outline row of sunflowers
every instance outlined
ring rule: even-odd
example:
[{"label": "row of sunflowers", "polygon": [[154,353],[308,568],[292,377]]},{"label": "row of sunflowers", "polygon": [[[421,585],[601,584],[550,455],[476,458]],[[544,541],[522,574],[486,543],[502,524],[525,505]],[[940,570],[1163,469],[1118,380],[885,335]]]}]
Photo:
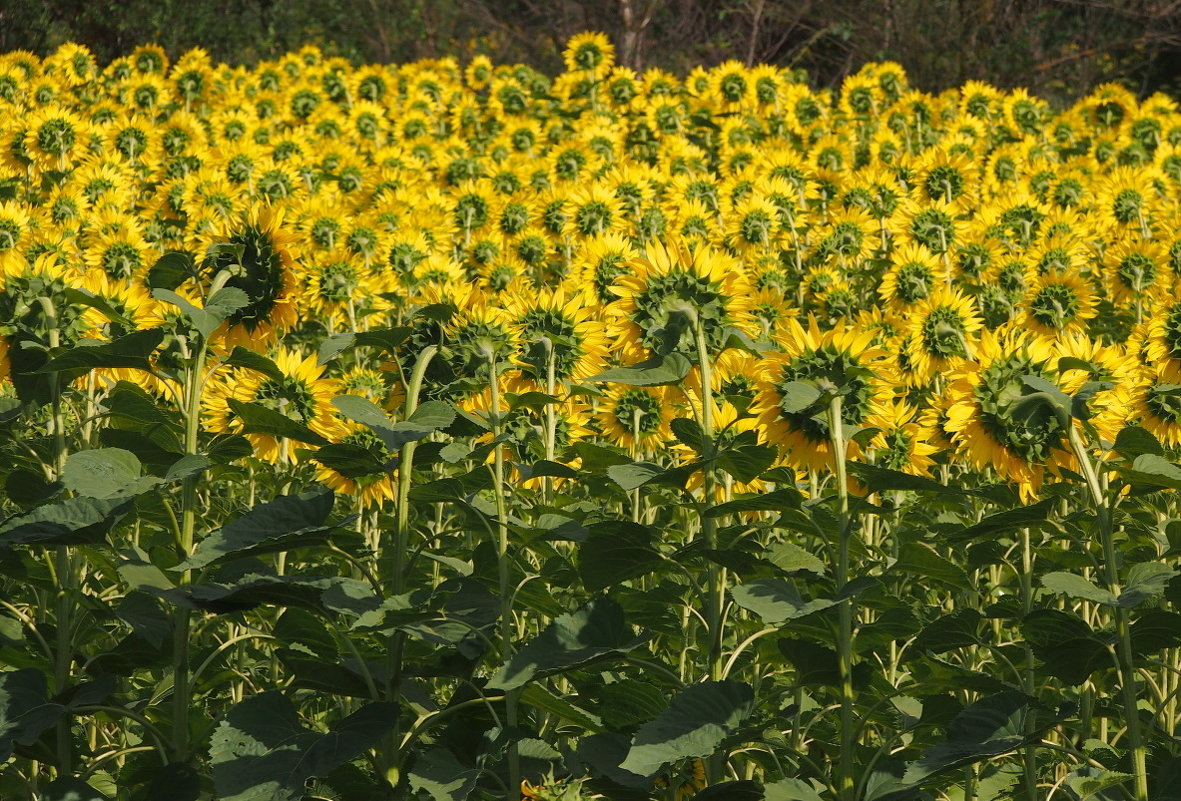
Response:
[{"label": "row of sunflowers", "polygon": [[[199,49],[172,60],[150,45],[101,67],[83,46],[0,56],[0,366],[8,520],[0,527],[10,619],[43,637],[54,704],[95,674],[85,654],[127,626],[147,638],[140,597],[162,616],[169,690],[150,666],[120,673],[136,701],[112,702],[88,730],[65,716],[45,725],[47,758],[24,736],[9,789],[49,797],[72,781],[107,779],[104,797],[132,798],[150,728],[174,780],[224,798],[299,798],[314,785],[349,799],[351,760],[370,750],[365,774],[393,797],[581,798],[591,791],[677,799],[713,790],[779,799],[911,798],[958,781],[957,797],[1001,797],[1016,784],[1033,801],[1053,782],[1127,782],[1132,799],[1148,799],[1147,739],[1160,735],[1156,764],[1173,752],[1177,675],[1159,663],[1161,718],[1141,721],[1137,698],[1153,680],[1119,587],[1147,582],[1134,603],[1156,600],[1171,579],[1172,501],[1155,492],[1181,483],[1162,455],[1181,441],[1181,107],[1104,84],[1067,109],[977,82],[935,95],[912,88],[897,63],[870,63],[829,91],[786,69],[729,62],[683,75],[623,68],[599,33],[571,39],[561,76],[475,58],[357,67],[310,47],[247,68],[215,64]],[[889,701],[926,734],[895,743],[859,667],[876,663],[882,682],[906,684],[897,645],[935,623],[929,610],[993,619],[999,648],[1005,596],[1021,598],[1021,628],[1037,610],[1075,617],[1074,639],[1119,644],[1112,679],[1097,664],[1080,678],[1022,628],[1011,680],[940,679],[962,716],[1025,698],[1015,742],[931,767],[920,755],[944,721]],[[264,797],[238,763],[268,743],[243,710],[285,717],[270,692],[297,691],[305,721],[403,702],[384,731],[330,765]],[[654,635],[648,664],[682,685],[635,692],[641,717],[580,708],[599,692],[620,703],[619,677],[578,690],[576,649],[514,684],[513,662],[563,625],[593,627],[622,607]],[[372,607],[318,599],[360,631],[300,641],[298,549],[310,546],[268,515],[315,515],[325,502],[319,533],[353,530],[358,538],[303,562],[373,585]],[[882,634],[889,611],[847,589],[858,580],[916,564],[917,547],[946,583],[893,639]],[[1084,752],[1032,721],[1065,685],[1088,715],[1084,733],[1117,756],[1052,763],[1038,756],[1036,737]],[[415,628],[407,609],[481,579],[498,614],[467,626],[483,640]],[[1087,567],[1055,545],[1046,566],[1085,570],[1086,591],[1032,586],[1039,531],[1065,538],[1090,519],[1103,550]],[[648,753],[654,732],[674,730],[707,690],[735,703],[714,742]],[[491,756],[465,757],[458,743],[422,732],[474,698],[498,721]],[[970,561],[921,532],[1008,515],[991,530],[1015,538],[996,562]],[[742,757],[732,739],[753,712],[750,687],[791,689],[765,724],[779,736]],[[121,557],[97,557],[90,537],[43,530],[83,499],[109,504],[139,498],[87,518]],[[345,679],[307,678],[307,660],[349,658],[363,689],[334,704],[321,697]],[[794,644],[814,637],[838,680],[810,690]],[[589,546],[606,523],[618,524],[613,579],[593,573]],[[246,647],[262,667],[226,667],[226,688],[197,680],[205,667]],[[993,658],[976,635],[935,652],[969,647],[957,669],[983,675]],[[448,646],[473,663],[463,680],[419,663]],[[614,758],[591,746],[558,768],[580,728],[613,739]],[[1134,529],[1144,558],[1122,564],[1111,544]],[[640,647],[593,643],[571,634],[596,660]],[[250,638],[302,642],[304,662]],[[219,718],[237,703],[213,734],[191,719],[192,709]],[[9,679],[33,669],[8,643]],[[127,563],[174,571],[145,584]],[[769,631],[782,640],[775,658],[753,647]],[[853,647],[872,628],[888,654]],[[521,587],[540,576],[561,605]],[[825,598],[801,598],[808,581],[830,582]],[[1151,499],[1122,522],[1120,498]],[[892,758],[910,764],[904,775],[881,774]],[[105,617],[87,599],[121,600]],[[328,501],[297,492],[326,484]],[[333,502],[352,516],[326,523]]]}]

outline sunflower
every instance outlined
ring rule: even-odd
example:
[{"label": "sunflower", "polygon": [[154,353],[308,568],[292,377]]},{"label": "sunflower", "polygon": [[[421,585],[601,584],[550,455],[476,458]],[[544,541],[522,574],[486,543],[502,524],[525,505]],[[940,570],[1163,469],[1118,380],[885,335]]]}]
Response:
[{"label": "sunflower", "polygon": [[620,276],[610,289],[619,298],[613,305],[617,320],[615,333],[626,349],[640,354],[673,350],[688,353],[695,351],[695,330],[699,329],[708,349],[714,353],[723,347],[728,327],[749,328],[749,284],[735,261],[724,254],[703,245],[691,251],[684,243],[674,242],[669,246],[656,242],[648,246],[642,256],[630,262],[631,272]]},{"label": "sunflower", "polygon": [[90,132],[89,126],[76,114],[61,106],[49,106],[33,112],[28,118],[24,143],[24,152],[42,172],[68,170],[79,155]]},{"label": "sunflower", "polygon": [[883,276],[877,292],[893,312],[900,313],[912,311],[922,302],[928,299],[942,282],[940,276],[942,268],[937,257],[922,244],[905,244],[889,256],[892,266]]},{"label": "sunflower", "polygon": [[[840,324],[822,332],[813,317],[806,328],[795,322],[780,340],[782,351],[766,356],[757,369],[758,393],[750,412],[757,417],[759,430],[764,441],[777,446],[788,464],[798,468],[818,470],[832,467],[832,446],[827,403],[821,400],[799,409],[790,385],[807,382],[822,390],[842,393],[841,422],[850,429],[862,426],[888,396],[891,377],[885,351],[873,345],[873,334]],[[849,455],[859,454],[860,446],[849,440]]]},{"label": "sunflower", "polygon": [[318,321],[324,324],[331,334],[343,322],[351,328],[356,328],[358,321],[358,309],[376,294],[377,286],[373,275],[364,266],[356,256],[346,250],[338,248],[326,251],[317,251],[311,258],[304,260],[300,276],[299,305],[305,319]]},{"label": "sunflower", "polygon": [[330,448],[335,458],[329,458],[326,450],[323,457],[318,452],[312,455],[311,459],[318,462],[316,480],[337,492],[355,497],[363,508],[376,508],[396,498],[396,486],[390,471],[379,469],[383,465],[389,465],[396,456],[372,430],[357,423],[350,421],[340,425],[341,430],[334,439]]},{"label": "sunflower", "polygon": [[1055,338],[1062,334],[1084,330],[1088,321],[1098,314],[1095,294],[1088,281],[1070,273],[1051,273],[1037,277],[1025,300],[1025,324],[1029,330],[1050,338]]},{"label": "sunflower", "polygon": [[[293,325],[298,316],[294,299],[297,283],[294,273],[297,236],[284,225],[283,212],[255,204],[236,220],[227,221],[204,238],[207,255],[202,264],[202,272],[212,281],[224,269],[231,274],[224,286],[240,289],[246,294],[249,303],[229,315],[222,343],[228,350],[238,345],[250,348],[258,348],[273,340],[278,332]],[[225,242],[228,247],[210,248]]]},{"label": "sunflower", "polygon": [[914,407],[902,401],[892,401],[880,405],[879,411],[867,418],[867,427],[879,429],[871,441],[869,447],[875,464],[893,470],[916,475],[929,475],[934,462],[931,456],[940,450],[938,446],[929,441],[928,432],[918,420],[918,413]]},{"label": "sunflower", "polygon": [[605,73],[614,65],[615,48],[605,34],[594,32],[584,32],[571,38],[562,54],[566,69],[571,72],[582,71]]},{"label": "sunflower", "polygon": [[1158,243],[1131,236],[1117,241],[1105,253],[1103,268],[1109,295],[1115,301],[1122,304],[1139,304],[1144,296],[1154,289],[1168,285],[1170,279],[1169,270]]},{"label": "sunflower", "polygon": [[624,217],[624,207],[618,197],[601,184],[597,182],[575,190],[569,197],[571,223],[575,233],[584,238],[593,238],[606,235],[619,226]]},{"label": "sunflower", "polygon": [[602,370],[607,360],[607,338],[603,323],[595,318],[595,309],[584,290],[557,288],[533,293],[520,292],[511,294],[506,310],[514,328],[517,350],[514,359],[523,374],[538,390],[551,393],[555,390],[550,386],[551,367],[553,380],[561,383],[581,381]]},{"label": "sunflower", "polygon": [[19,252],[32,241],[33,231],[33,220],[28,211],[23,205],[10,200],[0,201],[0,255],[9,252]]},{"label": "sunflower", "polygon": [[610,443],[628,449],[637,457],[642,453],[655,451],[673,439],[670,424],[675,416],[673,393],[662,387],[649,387],[608,384],[604,396],[597,404],[595,420],[598,429]]},{"label": "sunflower", "polygon": [[[325,367],[318,365],[315,354],[304,357],[296,351],[280,348],[274,360],[282,377],[271,377],[246,369],[235,369],[224,375],[215,375],[206,385],[202,401],[208,429],[216,433],[234,433],[242,431],[243,425],[228,403],[229,399],[258,404],[287,417],[328,439],[336,439],[347,433],[330,401],[340,392],[338,380],[323,377]],[[299,443],[268,434],[246,433],[246,437],[253,444],[257,458],[274,463],[297,460]]]},{"label": "sunflower", "polygon": [[908,353],[911,357],[914,371],[929,380],[956,366],[963,360],[972,358],[972,342],[983,324],[971,299],[958,290],[940,287],[928,298],[919,303],[908,315]]},{"label": "sunflower", "polygon": [[1014,482],[1024,498],[1031,499],[1039,489],[1047,469],[1054,471],[1072,460],[1065,423],[1048,404],[1031,397],[1041,390],[1026,381],[1027,377],[1058,384],[1057,359],[1049,341],[1020,330],[1011,329],[1002,333],[983,332],[975,348],[975,360],[963,363],[951,371],[946,391],[947,413],[946,430],[951,433],[958,449],[975,469],[982,471],[993,470],[1002,478]]}]

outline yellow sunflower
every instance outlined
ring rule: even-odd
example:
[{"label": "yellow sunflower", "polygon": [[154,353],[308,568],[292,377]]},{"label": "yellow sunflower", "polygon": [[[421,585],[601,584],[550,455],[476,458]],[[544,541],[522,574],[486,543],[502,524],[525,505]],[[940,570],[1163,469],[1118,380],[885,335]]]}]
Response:
[{"label": "yellow sunflower", "polygon": [[[287,417],[328,439],[337,439],[348,433],[330,401],[339,393],[339,381],[323,377],[325,367],[318,365],[315,354],[306,357],[295,351],[281,348],[274,360],[282,374],[281,378],[272,378],[247,369],[235,369],[225,375],[215,376],[206,383],[202,401],[208,429],[216,433],[239,433],[244,426],[228,403],[229,399],[261,405]],[[297,460],[296,449],[305,447],[300,443],[266,434],[246,433],[246,438],[253,444],[257,458],[274,463]]]},{"label": "yellow sunflower", "polygon": [[[833,452],[826,404],[817,406],[817,401],[800,409],[792,385],[809,382],[823,391],[842,392],[841,421],[848,428],[863,426],[890,394],[891,374],[885,351],[873,345],[873,332],[854,329],[841,324],[822,332],[813,318],[806,329],[796,321],[780,341],[783,351],[767,355],[757,369],[758,393],[750,412],[757,416],[760,433],[765,441],[778,447],[789,465],[805,469],[831,468]],[[849,456],[856,456],[861,448],[851,440],[847,443]]]}]

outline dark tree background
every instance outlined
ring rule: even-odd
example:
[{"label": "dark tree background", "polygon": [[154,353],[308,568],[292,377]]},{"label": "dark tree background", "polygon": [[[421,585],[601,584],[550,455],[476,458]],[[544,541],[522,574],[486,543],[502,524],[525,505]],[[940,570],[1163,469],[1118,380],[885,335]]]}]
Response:
[{"label": "dark tree background", "polygon": [[550,72],[558,70],[564,40],[582,30],[602,30],[616,42],[620,62],[639,69],[656,66],[683,72],[698,64],[712,65],[728,59],[792,66],[806,70],[817,85],[835,85],[867,60],[894,59],[905,65],[915,85],[932,92],[978,78],[1006,88],[1022,86],[1064,102],[1105,81],[1121,81],[1139,94],[1181,90],[1181,0],[0,0],[0,50],[27,49],[43,54],[70,39],[88,45],[104,62],[144,42],[157,42],[174,55],[192,46],[204,47],[217,60],[247,64],[311,42],[352,60],[385,62],[451,55],[465,59],[482,52],[497,61],[525,61]]}]

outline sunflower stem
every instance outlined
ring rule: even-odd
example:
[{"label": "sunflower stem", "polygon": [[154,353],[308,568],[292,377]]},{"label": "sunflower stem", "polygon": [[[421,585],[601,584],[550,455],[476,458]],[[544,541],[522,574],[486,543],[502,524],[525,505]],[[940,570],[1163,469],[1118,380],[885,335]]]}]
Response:
[{"label": "sunflower stem", "polygon": [[[837,784],[838,798],[842,801],[852,801],[855,793],[853,769],[855,724],[854,693],[852,677],[853,631],[853,613],[852,600],[847,598],[838,604],[838,622],[837,647],[840,688],[840,743]],[[830,400],[828,413],[839,510],[840,528],[835,583],[838,592],[842,592],[849,579],[850,543],[853,523],[850,519],[845,444],[842,422],[842,398],[837,394]]]},{"label": "sunflower stem", "polygon": [[[1136,684],[1136,670],[1134,662],[1128,610],[1116,604],[1114,611],[1118,641],[1117,659],[1122,689],[1127,738],[1132,758],[1132,771],[1135,777],[1134,801],[1148,801],[1146,750],[1141,735]],[[1120,590],[1118,568],[1114,543],[1114,528],[1110,507],[1087,448],[1072,420],[1069,429],[1070,443],[1082,471],[1093,501],[1099,526],[1103,557],[1104,576],[1108,591],[1118,596]]]},{"label": "sunflower stem", "polygon": [[[406,592],[409,545],[409,494],[411,489],[413,460],[417,442],[411,441],[403,445],[399,456],[395,528],[391,559],[391,590],[394,597]],[[404,419],[409,419],[417,409],[425,372],[438,350],[437,345],[428,345],[419,354],[407,385],[404,409]],[[389,644],[389,700],[399,702],[405,640],[405,632],[396,631]],[[401,755],[397,752],[400,738],[400,716],[396,716],[394,728],[386,741],[383,757],[386,779],[396,786],[400,775],[391,775],[390,771],[400,774]]]},{"label": "sunflower stem", "polygon": [[[500,614],[502,657],[506,662],[512,657],[514,650],[513,644],[512,593],[509,568],[507,510],[505,495],[505,469],[503,448],[499,440],[502,432],[499,383],[499,370],[496,355],[490,348],[486,354],[488,359],[491,401],[490,423],[493,435],[493,491],[497,517],[497,552],[499,591],[501,610]],[[509,780],[506,798],[510,801],[517,801],[520,796],[521,778],[519,753],[516,741],[511,740],[508,751]],[[506,723],[511,733],[518,724],[518,708],[519,691],[511,690],[505,693],[506,713]]]},{"label": "sunflower stem", "polygon": [[[72,622],[75,575],[72,555],[69,546],[60,545],[55,548],[55,570],[58,589],[56,601],[55,685],[56,692],[62,695],[68,688],[71,676],[73,646],[70,633]],[[59,374],[55,372],[49,375],[51,402],[51,427],[54,480],[61,481],[67,456]],[[70,719],[67,714],[57,723],[56,736],[61,776],[73,776],[73,745],[70,727]],[[59,320],[55,306],[50,298],[42,296],[36,299],[42,309],[48,331],[48,342],[51,352],[61,345]]]},{"label": "sunflower stem", "polygon": [[[176,762],[186,762],[189,756],[189,711],[191,707],[190,668],[190,638],[191,616],[190,610],[178,606],[173,623],[173,746]],[[186,456],[198,454],[202,390],[209,342],[206,337],[202,336],[186,372],[186,381],[182,391],[184,403],[185,434],[184,447]],[[194,547],[197,509],[198,476],[192,474],[182,482],[180,538],[177,544],[177,554],[182,561],[187,559]],[[233,275],[224,269],[213,278],[207,298],[211,297],[225,285]],[[181,570],[177,582],[182,585],[190,583],[192,579],[191,570]]]}]

